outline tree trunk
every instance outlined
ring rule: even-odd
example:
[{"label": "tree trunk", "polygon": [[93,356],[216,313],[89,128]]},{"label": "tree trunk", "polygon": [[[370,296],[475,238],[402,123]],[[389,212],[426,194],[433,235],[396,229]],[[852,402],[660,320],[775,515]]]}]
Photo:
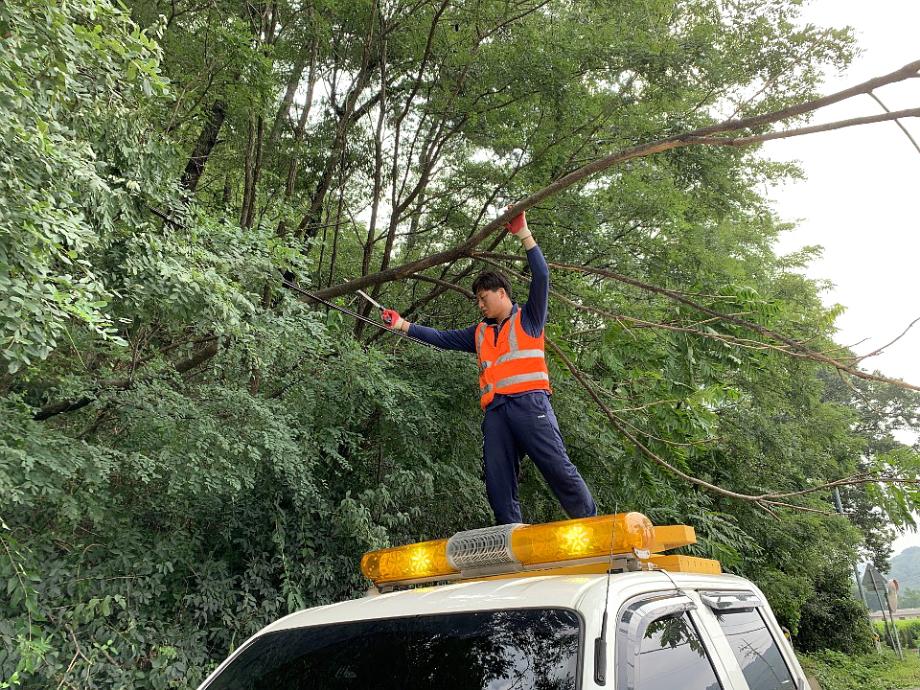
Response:
[{"label": "tree trunk", "polygon": [[[299,158],[301,146],[310,112],[312,108],[316,81],[316,64],[317,46],[315,42],[311,48],[310,65],[305,103],[294,132],[289,166],[286,181],[284,198],[285,204],[289,203],[293,197],[299,170]],[[286,223],[282,217],[275,234],[280,237],[286,234]]]},{"label": "tree trunk", "polygon": [[[362,275],[369,273],[373,253],[382,188],[383,146],[384,125],[386,117],[387,100],[386,87],[386,34],[385,27],[381,27],[380,89],[379,93],[378,116],[376,126],[374,146],[374,172],[371,215],[362,258]],[[364,325],[363,320],[357,320],[354,327],[354,334],[357,339],[361,337]],[[363,303],[359,310],[361,316],[367,316],[370,312],[371,304]]]},{"label": "tree trunk", "polygon": [[255,211],[256,192],[261,170],[264,127],[264,118],[259,114],[255,123],[250,125],[250,129],[244,173],[244,194],[240,217],[240,223],[242,227],[247,228],[251,227]]},{"label": "tree trunk", "polygon": [[356,109],[357,102],[370,80],[371,73],[375,67],[370,59],[378,10],[377,0],[373,0],[371,11],[371,18],[362,53],[361,66],[346,97],[344,105],[340,111],[332,146],[316,189],[311,199],[310,207],[298,226],[298,235],[304,239],[312,239],[318,231],[324,202],[332,181],[336,165],[345,149],[348,130],[377,101],[375,96]]},{"label": "tree trunk", "polygon": [[226,117],[226,104],[218,98],[213,104],[207,120],[204,125],[180,181],[181,185],[191,193],[195,192],[211,153],[217,142],[219,133]]},{"label": "tree trunk", "polygon": [[[271,149],[274,145],[281,131],[282,126],[290,110],[297,89],[300,83],[309,56],[306,52],[300,55],[288,81],[285,93],[268,136],[268,148]],[[313,54],[315,57],[315,48],[313,48]]]}]

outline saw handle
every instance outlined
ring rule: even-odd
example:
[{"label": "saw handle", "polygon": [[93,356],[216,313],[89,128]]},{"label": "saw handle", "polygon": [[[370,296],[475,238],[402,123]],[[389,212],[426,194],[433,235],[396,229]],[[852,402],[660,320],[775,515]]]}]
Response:
[{"label": "saw handle", "polygon": [[387,326],[391,328],[395,326],[401,319],[399,314],[396,310],[390,309],[384,309],[381,313],[381,319]]}]

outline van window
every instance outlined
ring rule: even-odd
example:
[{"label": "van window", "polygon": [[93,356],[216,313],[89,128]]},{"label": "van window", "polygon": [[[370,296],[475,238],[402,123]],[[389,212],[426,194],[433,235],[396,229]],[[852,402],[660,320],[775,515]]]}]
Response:
[{"label": "van window", "polygon": [[793,690],[795,685],[778,647],[757,608],[721,612],[714,611],[718,621],[729,642],[746,680],[751,690]]},{"label": "van window", "polygon": [[276,631],[257,638],[207,686],[208,690],[422,690],[540,690],[546,688],[576,690],[581,624],[576,612],[562,609],[528,609],[461,613],[359,621]]},{"label": "van window", "polygon": [[649,625],[642,640],[637,668],[636,690],[672,690],[676,688],[683,690],[720,690],[720,685],[710,660],[697,632],[687,612],[678,615],[659,619]]}]

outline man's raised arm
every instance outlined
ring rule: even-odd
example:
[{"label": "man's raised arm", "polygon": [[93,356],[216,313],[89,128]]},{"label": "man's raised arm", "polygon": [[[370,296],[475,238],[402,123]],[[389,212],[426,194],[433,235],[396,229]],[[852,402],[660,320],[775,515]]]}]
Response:
[{"label": "man's raised arm", "polygon": [[509,231],[520,240],[527,254],[528,262],[531,272],[531,282],[527,301],[522,309],[521,324],[527,334],[537,338],[544,329],[547,318],[549,287],[549,269],[544,257],[527,225],[526,217],[523,213],[513,219],[508,225]]},{"label": "man's raised arm", "polygon": [[382,320],[390,329],[403,331],[414,338],[443,349],[471,352],[475,352],[475,336],[476,324],[463,329],[440,330],[411,323],[402,318],[395,310],[387,309],[381,313]]}]

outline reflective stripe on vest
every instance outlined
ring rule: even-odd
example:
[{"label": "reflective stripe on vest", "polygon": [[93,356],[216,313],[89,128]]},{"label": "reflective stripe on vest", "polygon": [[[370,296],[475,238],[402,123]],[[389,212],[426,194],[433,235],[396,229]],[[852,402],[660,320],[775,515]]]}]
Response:
[{"label": "reflective stripe on vest", "polygon": [[529,349],[531,350],[520,350],[516,352],[513,351],[499,357],[495,362],[495,364],[521,359],[544,358],[545,355],[543,350]]},{"label": "reflective stripe on vest", "polygon": [[501,379],[496,383],[496,388],[502,388],[521,383],[536,381],[549,381],[548,373],[542,372],[534,372],[532,373],[515,375]]},{"label": "reflective stripe on vest", "polygon": [[481,352],[482,346],[485,336],[488,327],[487,327],[485,323],[481,323],[478,330],[476,346],[476,350],[477,354]]},{"label": "reflective stripe on vest", "polygon": [[549,381],[548,373],[543,372],[533,372],[533,373],[513,375],[500,380],[495,384],[490,383],[480,389],[481,395],[492,391],[498,388],[503,388],[520,383],[524,383],[534,381]]},{"label": "reflective stripe on vest", "polygon": [[[476,333],[476,349],[479,360],[481,405],[484,410],[491,402],[495,394],[527,392],[533,390],[550,390],[548,374],[543,347],[543,333],[536,337],[528,335],[521,325],[521,311],[517,310],[502,326],[497,326],[497,335],[492,341],[486,342],[487,330],[492,327],[481,322]],[[524,349],[520,348],[522,338],[524,342]],[[508,330],[506,334],[503,330],[506,323]]]}]

